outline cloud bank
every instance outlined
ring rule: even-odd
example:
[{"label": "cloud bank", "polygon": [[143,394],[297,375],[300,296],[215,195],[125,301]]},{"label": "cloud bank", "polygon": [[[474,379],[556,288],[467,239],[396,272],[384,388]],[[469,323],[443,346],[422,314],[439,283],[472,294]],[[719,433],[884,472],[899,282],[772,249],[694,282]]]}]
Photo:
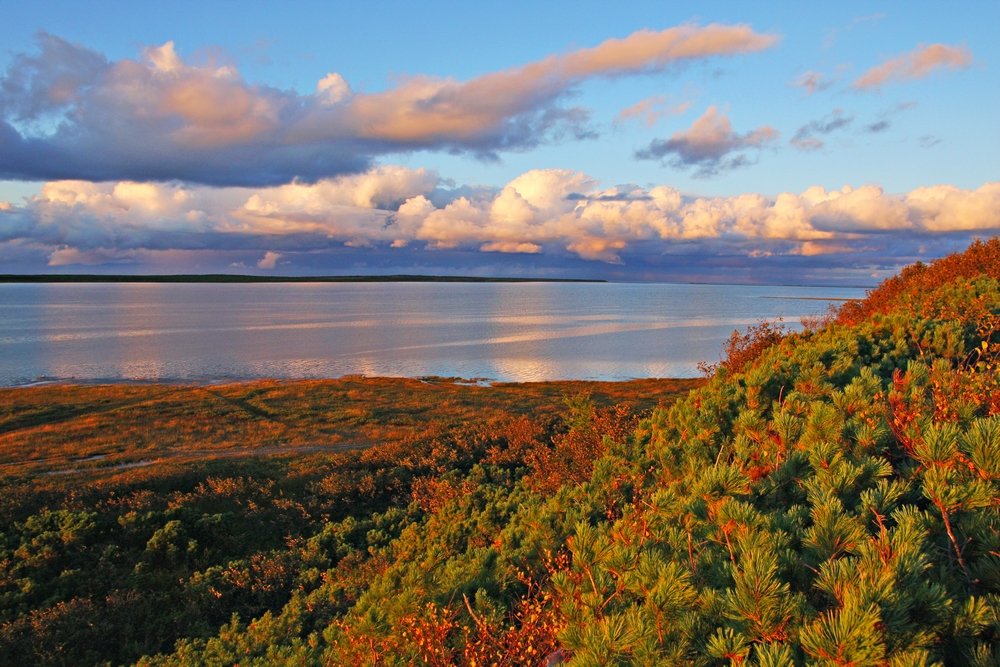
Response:
[{"label": "cloud bank", "polygon": [[342,257],[406,255],[407,261],[425,267],[449,263],[449,255],[475,266],[475,258],[501,255],[532,257],[553,266],[570,262],[628,267],[688,255],[741,257],[742,267],[760,257],[818,257],[829,263],[858,261],[859,253],[886,252],[885,247],[913,249],[900,239],[927,246],[943,235],[993,233],[1000,229],[1000,182],[988,183],[972,191],[943,184],[892,195],[873,185],[828,190],[820,186],[772,197],[751,193],[730,197],[690,197],[667,185],[645,189],[632,185],[605,188],[583,173],[567,170],[527,171],[500,189],[447,190],[433,172],[386,165],[363,174],[263,188],[217,188],[195,185],[122,182],[98,184],[80,181],[52,181],[23,206],[0,204],[0,257],[43,256],[50,266],[87,265],[149,259],[150,253],[237,257],[264,270],[327,259],[326,272],[343,272]]},{"label": "cloud bank", "polygon": [[778,37],[758,33],[744,25],[684,25],[659,31],[641,30],[621,39],[609,39],[595,47],[578,49],[465,81],[422,75],[405,78],[389,89],[374,93],[356,92],[339,73],[329,72],[309,95],[246,82],[234,66],[184,62],[171,42],[144,50],[138,60],[108,61],[103,54],[44,32],[37,34],[38,53],[17,55],[0,81],[0,179],[182,181],[223,186],[265,186],[367,171],[379,155],[420,150],[438,150],[467,153],[489,159],[504,151],[524,150],[562,136],[588,136],[588,110],[561,104],[576,86],[591,78],[611,79],[660,72],[685,61],[763,51],[778,42]]}]

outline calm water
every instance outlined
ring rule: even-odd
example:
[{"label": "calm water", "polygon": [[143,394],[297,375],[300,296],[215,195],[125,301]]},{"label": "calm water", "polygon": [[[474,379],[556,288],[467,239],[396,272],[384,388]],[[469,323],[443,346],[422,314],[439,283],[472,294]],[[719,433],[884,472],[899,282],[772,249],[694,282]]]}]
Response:
[{"label": "calm water", "polygon": [[797,328],[800,317],[825,311],[828,298],[863,297],[861,289],[643,284],[357,284],[62,284],[46,285],[0,284],[0,385],[24,384],[39,378],[205,380],[271,378],[325,378],[353,374],[418,377],[432,375],[516,381],[694,376],[698,360],[717,361],[723,341],[735,328],[779,315]]}]

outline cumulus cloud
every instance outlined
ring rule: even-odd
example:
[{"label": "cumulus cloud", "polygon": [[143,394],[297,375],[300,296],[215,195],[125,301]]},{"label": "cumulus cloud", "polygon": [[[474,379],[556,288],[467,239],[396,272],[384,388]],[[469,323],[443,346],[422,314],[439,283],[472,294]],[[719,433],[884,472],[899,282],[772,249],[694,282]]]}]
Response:
[{"label": "cumulus cloud", "polygon": [[334,179],[327,179],[311,184],[297,182],[265,189],[266,196],[259,194],[252,195],[244,206],[247,210],[265,214],[277,210],[304,215],[321,214],[328,212],[330,206],[386,209],[396,210],[414,196],[425,196],[434,191],[440,181],[435,173],[424,168],[412,169],[392,165],[375,168],[365,173],[344,176]]},{"label": "cumulus cloud", "polygon": [[680,115],[686,112],[693,104],[687,101],[675,104],[670,104],[667,97],[663,95],[654,95],[620,111],[613,122],[617,124],[636,119],[642,119],[647,128],[653,127],[659,119],[665,115]]},{"label": "cumulus cloud", "polygon": [[934,232],[947,232],[959,230],[995,230],[1000,227],[1000,182],[986,184],[974,191],[963,190],[951,185],[939,185],[919,188],[906,195],[905,201],[916,224],[926,230]]},{"label": "cumulus cloud", "polygon": [[606,188],[585,174],[569,170],[535,170],[522,174],[489,197],[454,196],[438,207],[430,199],[443,183],[429,172],[386,166],[365,174],[264,188],[227,188],[159,183],[59,181],[45,184],[40,195],[19,206],[0,207],[0,256],[40,254],[52,266],[116,264],[208,254],[226,267],[236,263],[273,271],[286,262],[334,260],[348,252],[390,260],[404,254],[420,267],[459,257],[466,267],[475,258],[505,254],[510,262],[524,256],[552,262],[587,261],[627,267],[683,252],[704,257],[741,256],[745,262],[760,257],[851,257],[878,247],[884,255],[887,239],[922,239],[925,245],[940,237],[1000,230],[1000,183],[987,183],[974,191],[940,184],[894,195],[872,184],[831,190],[819,186],[771,197],[750,193],[728,197],[690,197],[669,186],[643,188],[629,183]]},{"label": "cumulus cloud", "polygon": [[173,42],[145,49],[138,60],[108,61],[105,56],[86,47],[43,32],[37,35],[38,53],[16,55],[0,82],[0,178],[32,180],[179,180],[216,185],[263,186],[301,180],[310,182],[339,174],[365,171],[379,155],[426,149],[494,156],[498,151],[523,150],[562,135],[589,136],[586,110],[560,104],[577,85],[590,78],[612,79],[662,71],[680,62],[760,51],[777,43],[777,36],[759,34],[746,25],[684,25],[659,31],[642,30],[627,36],[464,81],[423,75],[405,78],[384,92],[356,93],[340,73],[329,72],[309,95],[246,82],[234,66],[194,65],[179,57]]},{"label": "cumulus cloud", "polygon": [[824,147],[825,142],[815,135],[827,135],[835,131],[846,127],[852,123],[854,118],[845,114],[843,109],[837,108],[819,120],[812,121],[800,127],[790,141],[790,145],[801,150],[810,151],[818,150]]},{"label": "cumulus cloud", "polygon": [[278,261],[282,256],[280,253],[269,251],[265,253],[264,257],[259,260],[256,265],[259,269],[271,270],[275,268]]},{"label": "cumulus cloud", "polygon": [[944,68],[952,70],[967,68],[973,63],[973,55],[965,46],[954,47],[939,43],[927,45],[920,44],[914,51],[888,60],[880,65],[871,68],[853,82],[852,87],[858,90],[880,89],[883,85],[901,81],[919,79],[927,76],[936,70]]},{"label": "cumulus cloud", "polygon": [[693,166],[697,167],[696,176],[711,176],[722,170],[735,168],[749,163],[743,149],[760,149],[777,140],[779,132],[767,125],[743,134],[734,133],[729,117],[719,113],[717,107],[713,105],[686,130],[675,132],[669,140],[655,139],[645,148],[635,153],[636,159],[660,159],[676,169],[683,169]]},{"label": "cumulus cloud", "polygon": [[345,101],[353,97],[353,91],[347,81],[338,73],[329,73],[317,83],[315,95],[321,105],[328,108]]}]

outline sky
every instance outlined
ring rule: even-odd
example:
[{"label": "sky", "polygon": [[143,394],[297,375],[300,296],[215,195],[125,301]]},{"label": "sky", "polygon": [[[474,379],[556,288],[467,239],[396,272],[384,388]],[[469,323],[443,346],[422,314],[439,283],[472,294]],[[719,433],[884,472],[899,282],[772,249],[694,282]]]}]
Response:
[{"label": "sky", "polygon": [[322,2],[0,2],[5,27],[0,60],[0,273],[233,273],[287,275],[415,273],[661,281],[872,285],[915,260],[929,261],[1000,229],[1000,43],[1000,3],[614,2],[340,3]]}]

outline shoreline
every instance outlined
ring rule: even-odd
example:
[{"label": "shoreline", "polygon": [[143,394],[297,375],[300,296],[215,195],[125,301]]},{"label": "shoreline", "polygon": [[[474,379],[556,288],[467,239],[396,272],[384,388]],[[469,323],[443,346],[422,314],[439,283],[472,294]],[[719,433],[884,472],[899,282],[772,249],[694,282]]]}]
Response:
[{"label": "shoreline", "polygon": [[876,285],[858,285],[795,283],[748,283],[657,280],[620,280],[573,278],[446,276],[414,274],[321,276],[277,276],[234,274],[159,274],[141,275],[119,274],[0,274],[0,284],[125,284],[134,283],[171,284],[244,284],[267,283],[283,284],[338,283],[342,284],[361,283],[464,283],[487,284],[529,284],[533,283],[659,285],[681,285],[719,287],[774,287],[872,290]]},{"label": "shoreline", "polygon": [[141,387],[209,387],[240,386],[260,384],[273,385],[286,385],[320,383],[333,383],[352,380],[383,382],[417,382],[430,385],[453,385],[457,387],[478,388],[553,385],[569,385],[586,384],[601,385],[610,384],[617,385],[641,382],[685,381],[699,380],[702,376],[678,377],[634,377],[617,380],[575,379],[555,379],[551,380],[515,381],[494,380],[489,378],[473,378],[430,376],[390,376],[350,374],[345,376],[322,378],[276,378],[272,377],[195,379],[173,378],[57,378],[42,377],[34,381],[20,384],[0,385],[0,391],[46,387],[114,387],[118,386]]}]

